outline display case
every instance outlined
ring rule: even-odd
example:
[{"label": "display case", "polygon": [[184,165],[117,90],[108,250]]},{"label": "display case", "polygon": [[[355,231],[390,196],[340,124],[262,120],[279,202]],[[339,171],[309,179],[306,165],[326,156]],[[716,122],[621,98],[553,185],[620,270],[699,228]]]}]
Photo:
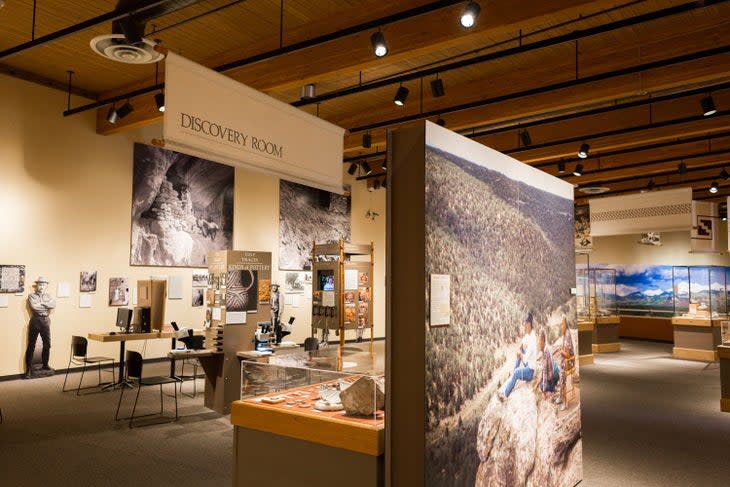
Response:
[{"label": "display case", "polygon": [[674,333],[674,341],[673,356],[677,358],[704,361],[718,361],[718,354],[716,348],[722,341],[722,321],[728,320],[728,302],[727,285],[730,268],[722,266],[672,266],[673,314],[672,322]]},{"label": "display case", "polygon": [[590,276],[592,291],[592,309],[595,314],[596,323],[607,322],[617,322],[619,315],[617,298],[616,279],[616,270],[611,268],[590,268]]},{"label": "display case", "polygon": [[591,282],[589,268],[589,254],[585,253],[576,255],[576,306],[578,337],[578,345],[579,361],[580,365],[585,365],[592,364],[594,360],[592,345],[595,315],[591,306]]},{"label": "display case", "polygon": [[[234,486],[261,485],[322,485],[375,486],[380,484],[384,470],[384,410],[385,398],[383,377],[309,368],[249,362],[241,362],[242,385],[241,400],[233,402],[230,421],[234,426]],[[287,468],[261,468],[261,458],[286,458]],[[323,474],[322,465],[326,458],[327,469]]]}]

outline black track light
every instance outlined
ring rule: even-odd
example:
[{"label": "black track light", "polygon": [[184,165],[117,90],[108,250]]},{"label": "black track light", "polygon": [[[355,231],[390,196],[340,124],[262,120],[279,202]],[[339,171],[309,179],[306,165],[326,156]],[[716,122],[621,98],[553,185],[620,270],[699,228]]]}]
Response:
[{"label": "black track light", "polygon": [[724,167],[720,174],[720,178],[727,181],[728,180],[730,180],[730,174]]},{"label": "black track light", "polygon": [[374,53],[377,57],[384,57],[388,52],[388,48],[384,36],[382,32],[378,31],[371,36],[371,42]]},{"label": "black track light", "polygon": [[349,175],[354,175],[357,169],[357,164],[353,163],[352,162],[349,166],[347,171]]},{"label": "black track light", "polygon": [[583,172],[583,164],[579,164],[581,163],[577,164],[573,172],[573,175],[577,177],[578,177],[582,176]]},{"label": "black track light", "polygon": [[158,111],[163,112],[165,111],[165,97],[164,93],[160,92],[161,93],[157,93],[154,97],[155,101]]},{"label": "black track light", "polygon": [[583,143],[580,148],[577,154],[580,158],[584,159],[588,157],[590,147],[588,143]]},{"label": "black track light", "polygon": [[480,5],[474,1],[469,1],[461,15],[460,20],[461,25],[466,28],[471,28],[475,23],[480,13],[481,9]]},{"label": "black track light", "polygon": [[434,98],[437,98],[445,95],[445,90],[443,82],[440,78],[436,78],[430,82],[431,91]]},{"label": "black track light", "polygon": [[565,162],[563,161],[559,161],[557,165],[559,175],[560,174],[564,174],[565,172]]},{"label": "black track light", "polygon": [[116,109],[114,105],[112,105],[109,109],[108,113],[106,118],[109,123],[114,124],[118,121],[119,117],[119,116]]},{"label": "black track light", "polygon": [[404,106],[404,105],[409,93],[409,91],[407,87],[401,85],[398,89],[394,98],[394,103],[399,106]]},{"label": "black track light", "polygon": [[680,175],[685,175],[687,172],[687,167],[685,163],[684,162],[680,162],[678,165],[678,171]]},{"label": "black track light", "polygon": [[707,96],[701,100],[702,112],[704,116],[709,116],[715,114],[717,111],[714,102],[713,98],[711,96]]},{"label": "black track light", "polygon": [[530,135],[528,131],[526,129],[522,131],[519,134],[520,139],[524,147],[528,147],[532,144],[532,140]]},{"label": "black track light", "polygon": [[372,170],[367,162],[364,161],[360,163],[361,168],[364,176],[367,176],[371,174],[372,172]]},{"label": "black track light", "polygon": [[369,133],[364,133],[362,139],[362,146],[365,148],[370,148],[372,145],[372,135]]},{"label": "black track light", "polygon": [[655,189],[656,185],[655,181],[652,179],[651,178],[647,184],[647,189],[650,191],[654,189]]},{"label": "black track light", "polygon": [[383,178],[382,182],[382,186],[385,190],[387,187],[387,178]]},{"label": "black track light", "polygon": [[713,181],[709,189],[709,192],[713,194],[717,193],[719,189],[719,186],[717,182],[715,181]]},{"label": "black track light", "polygon": [[387,159],[384,159],[381,165],[381,169],[384,171],[388,170],[387,169]]},{"label": "black track light", "polygon": [[436,120],[436,124],[443,127],[446,125],[446,121],[442,118],[440,117]]},{"label": "black track light", "polygon": [[120,107],[117,111],[118,119],[122,119],[127,116],[135,110],[128,100],[125,104]]},{"label": "black track light", "polygon": [[380,180],[375,180],[373,184],[373,188],[376,190],[379,190],[381,186],[381,184]]}]

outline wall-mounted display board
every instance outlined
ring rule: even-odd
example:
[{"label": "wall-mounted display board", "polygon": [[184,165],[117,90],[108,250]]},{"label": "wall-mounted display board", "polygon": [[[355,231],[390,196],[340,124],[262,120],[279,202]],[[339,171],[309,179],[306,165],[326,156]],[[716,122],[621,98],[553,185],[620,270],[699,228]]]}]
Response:
[{"label": "wall-mounted display board", "polygon": [[674,341],[673,356],[677,358],[705,361],[718,361],[716,348],[721,342],[721,321],[728,319],[728,302],[727,285],[730,274],[730,267],[716,266],[672,266],[672,281],[674,314],[672,321],[674,332]]},{"label": "wall-mounted display board", "polygon": [[[572,185],[441,127],[427,122],[388,133],[388,212],[386,360],[389,365],[386,388],[386,485],[455,486],[537,485],[545,487],[572,487],[582,479],[582,450],[580,401],[579,366],[561,362],[559,351],[579,348],[573,290],[576,286],[573,199]],[[450,276],[450,326],[430,326],[430,279],[433,274]],[[534,371],[532,380],[513,380],[516,354],[524,337],[536,356],[519,364]],[[570,391],[561,405],[554,403],[560,394],[555,388],[555,369],[542,367],[547,357],[556,363]],[[543,369],[548,373],[545,391],[540,390]],[[563,316],[568,327],[564,335],[561,329]],[[532,335],[526,322],[534,324]]]},{"label": "wall-mounted display board", "polygon": [[323,330],[323,337],[328,337],[329,331],[336,330],[339,334],[340,348],[344,347],[346,330],[357,330],[360,338],[364,329],[370,329],[371,347],[373,339],[373,245],[347,243],[341,240],[337,243],[325,244],[313,244],[312,261],[312,336],[316,334],[317,330]]},{"label": "wall-mounted display board", "polygon": [[207,305],[211,326],[206,335],[206,346],[223,352],[222,363],[218,371],[206,371],[205,405],[223,414],[230,413],[230,403],[240,397],[240,369],[236,352],[254,350],[253,341],[255,332],[259,323],[271,323],[271,309],[269,304],[260,304],[259,297],[265,294],[259,291],[271,289],[271,252],[223,250],[208,253],[208,276]]}]

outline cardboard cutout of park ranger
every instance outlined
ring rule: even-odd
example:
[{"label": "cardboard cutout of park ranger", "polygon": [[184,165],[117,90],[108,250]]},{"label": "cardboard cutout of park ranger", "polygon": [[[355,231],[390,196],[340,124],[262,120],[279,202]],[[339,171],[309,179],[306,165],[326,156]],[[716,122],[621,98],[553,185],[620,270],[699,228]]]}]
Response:
[{"label": "cardboard cutout of park ranger", "polygon": [[[51,345],[50,334],[50,311],[56,307],[56,303],[50,294],[45,292],[49,282],[45,277],[41,276],[35,282],[35,292],[29,294],[27,300],[31,315],[28,327],[28,342],[25,357],[26,372],[24,378],[29,379],[35,376],[44,376],[51,375],[55,372],[48,366]],[[40,370],[34,371],[32,367],[32,361],[37,339],[40,334],[42,342],[42,365]]]}]

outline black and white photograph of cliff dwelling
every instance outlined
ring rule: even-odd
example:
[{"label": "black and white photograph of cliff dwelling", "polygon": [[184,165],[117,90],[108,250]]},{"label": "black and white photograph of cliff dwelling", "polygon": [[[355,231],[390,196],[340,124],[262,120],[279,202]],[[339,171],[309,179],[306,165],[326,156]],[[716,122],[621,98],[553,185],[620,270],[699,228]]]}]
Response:
[{"label": "black and white photograph of cliff dwelling", "polygon": [[[575,362],[562,361],[561,351],[573,346],[573,356],[578,349],[574,299],[570,291],[575,284],[572,198],[545,189],[545,181],[531,181],[532,173],[500,154],[468,160],[440,148],[426,147],[426,279],[431,274],[451,275],[451,326],[429,329],[426,335],[426,485],[449,487],[572,487],[581,479],[582,444],[578,371]],[[522,345],[527,346],[518,365],[515,360]],[[534,335],[528,336],[526,322],[531,321]],[[532,368],[533,374],[522,373],[522,368]],[[518,380],[511,384],[513,374]]]},{"label": "black and white photograph of cliff dwelling", "polygon": [[232,167],[180,153],[142,144],[135,144],[132,206],[131,265],[183,267],[207,267],[207,256],[210,251],[232,248],[234,171]]},{"label": "black and white photograph of cliff dwelling", "polygon": [[351,200],[349,187],[345,187],[345,194],[341,195],[295,183],[281,180],[280,185],[279,269],[290,270],[311,270],[312,245],[315,240],[317,244],[336,242],[341,239],[349,243],[351,232]]}]

